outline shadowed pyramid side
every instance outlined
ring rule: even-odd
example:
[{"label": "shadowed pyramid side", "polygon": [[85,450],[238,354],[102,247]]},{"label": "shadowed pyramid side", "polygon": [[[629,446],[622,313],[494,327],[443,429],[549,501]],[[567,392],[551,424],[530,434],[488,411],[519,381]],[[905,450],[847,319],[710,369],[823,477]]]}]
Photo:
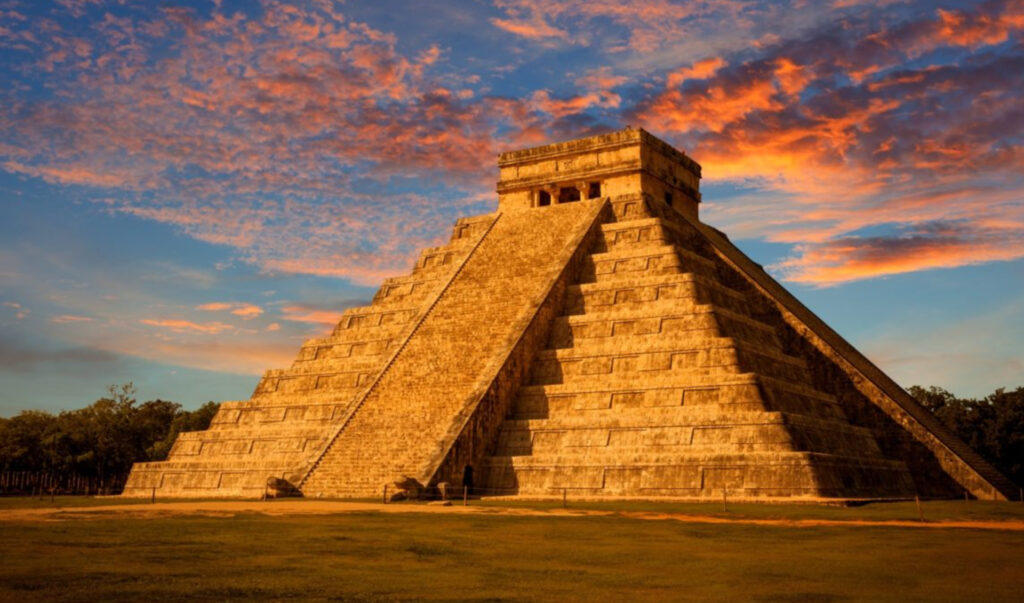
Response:
[{"label": "shadowed pyramid side", "polygon": [[804,361],[784,353],[772,327],[752,318],[745,294],[721,283],[715,261],[689,248],[687,237],[672,219],[673,212],[647,198],[623,196],[613,201],[619,221],[604,225],[576,286],[570,288],[562,317],[555,320],[548,348],[539,352],[533,364],[532,380],[521,389],[509,419],[502,427],[495,453],[486,463],[484,489],[490,493],[551,496],[567,490],[577,496],[688,497],[819,497],[870,498],[912,496],[910,475],[902,462],[882,457],[871,430],[850,425],[834,398],[812,386]]}]

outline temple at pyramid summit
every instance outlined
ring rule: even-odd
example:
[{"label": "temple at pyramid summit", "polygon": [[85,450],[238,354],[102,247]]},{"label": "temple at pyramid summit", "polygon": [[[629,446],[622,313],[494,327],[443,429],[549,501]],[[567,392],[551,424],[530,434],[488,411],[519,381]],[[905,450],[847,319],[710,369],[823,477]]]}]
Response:
[{"label": "temple at pyramid summit", "polygon": [[409,275],[385,279],[370,305],[347,310],[331,333],[304,343],[291,367],[266,371],[249,400],[223,403],[208,430],[181,434],[166,461],[135,464],[124,492],[126,496],[260,498],[270,491],[314,497],[380,497],[388,491],[435,493],[442,484],[480,496],[788,500],[864,500],[967,496],[1003,500],[1016,491],[1012,483],[947,430],[930,413],[699,216],[701,167],[692,159],[642,129],[628,130],[500,154],[496,212],[457,220],[448,244],[423,250]]}]

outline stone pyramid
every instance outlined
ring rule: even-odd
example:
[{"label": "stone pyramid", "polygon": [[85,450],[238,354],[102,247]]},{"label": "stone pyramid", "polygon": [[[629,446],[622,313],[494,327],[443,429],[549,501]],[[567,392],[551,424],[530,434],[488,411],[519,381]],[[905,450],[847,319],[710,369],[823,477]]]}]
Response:
[{"label": "stone pyramid", "polygon": [[698,221],[700,165],[641,129],[628,130],[500,155],[497,213],[458,220],[449,244],[423,251],[410,275],[385,280],[370,306],[347,310],[330,336],[305,342],[291,368],[266,372],[249,401],[223,403],[209,430],[182,434],[165,462],[136,464],[124,492],[129,496],[196,497],[263,497],[271,480],[308,496],[379,497],[393,482],[414,480],[426,488],[471,481],[476,495],[666,498],[685,499],[871,499],[963,496],[1004,500],[1014,488],[1010,482],[943,427],[909,395],[780,286],[718,231]]}]

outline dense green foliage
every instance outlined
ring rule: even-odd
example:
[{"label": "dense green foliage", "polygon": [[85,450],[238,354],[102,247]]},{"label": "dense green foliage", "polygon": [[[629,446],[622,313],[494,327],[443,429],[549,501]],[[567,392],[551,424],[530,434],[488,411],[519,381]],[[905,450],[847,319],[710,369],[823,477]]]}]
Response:
[{"label": "dense green foliage", "polygon": [[11,418],[0,418],[0,471],[25,471],[87,476],[106,482],[123,482],[134,462],[165,459],[179,432],[206,429],[219,406],[211,401],[194,411],[183,410],[180,404],[159,399],[140,403],[135,398],[135,388],[129,383],[121,386],[110,386],[107,395],[85,408],[53,414],[36,410],[24,411]]},{"label": "dense green foliage", "polygon": [[908,390],[920,403],[931,411],[951,430],[1017,484],[1024,484],[1024,386],[1008,392],[1002,387],[983,399],[962,399],[941,388],[913,386]]}]

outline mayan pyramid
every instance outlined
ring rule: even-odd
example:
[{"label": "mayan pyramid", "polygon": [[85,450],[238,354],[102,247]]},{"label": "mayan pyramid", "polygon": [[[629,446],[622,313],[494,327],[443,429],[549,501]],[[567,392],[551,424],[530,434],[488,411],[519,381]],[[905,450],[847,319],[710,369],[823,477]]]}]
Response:
[{"label": "mayan pyramid", "polygon": [[429,489],[443,482],[461,487],[469,471],[476,495],[773,499],[950,497],[1007,498],[1013,484],[944,428],[910,396],[737,249],[724,234],[698,221],[700,165],[641,129],[628,130],[501,154],[496,213],[457,220],[449,244],[424,250],[409,275],[385,280],[369,306],[347,310],[330,335],[305,342],[291,368],[266,371],[250,400],[223,403],[208,431],[181,434],[165,462],[136,464],[124,490],[127,496],[194,497],[263,497],[270,477],[285,480],[307,497],[377,497],[396,480],[412,478]]}]

